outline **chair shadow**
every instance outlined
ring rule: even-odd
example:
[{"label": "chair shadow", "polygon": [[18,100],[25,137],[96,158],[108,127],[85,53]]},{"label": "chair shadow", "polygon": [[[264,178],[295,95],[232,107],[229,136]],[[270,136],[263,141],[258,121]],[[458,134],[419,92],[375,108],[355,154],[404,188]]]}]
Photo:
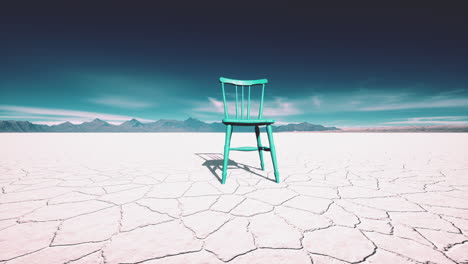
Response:
[{"label": "chair shadow", "polygon": [[[222,177],[216,171],[219,169],[220,172],[222,172],[223,166],[223,155],[220,153],[194,153],[198,156],[204,160],[203,166],[207,167],[210,172],[215,176],[220,183],[222,182]],[[228,170],[235,169],[242,169],[250,173],[254,174],[270,181],[275,182],[274,180],[264,176],[252,170],[252,169],[261,170],[261,168],[254,167],[241,163],[235,161],[230,159],[228,161]],[[233,165],[236,168],[232,168]]]}]

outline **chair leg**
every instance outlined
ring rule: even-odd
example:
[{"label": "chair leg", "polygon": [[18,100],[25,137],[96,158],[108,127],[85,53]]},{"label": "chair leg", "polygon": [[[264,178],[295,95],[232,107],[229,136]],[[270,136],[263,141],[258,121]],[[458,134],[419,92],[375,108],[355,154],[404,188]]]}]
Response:
[{"label": "chair leg", "polygon": [[266,127],[269,141],[270,147],[270,151],[273,165],[274,169],[274,173],[277,184],[278,183],[280,182],[280,177],[279,172],[277,166],[276,151],[274,142],[273,137],[273,133],[271,125],[267,125]]},{"label": "chair leg", "polygon": [[263,148],[261,141],[260,130],[258,126],[255,126],[255,130],[257,142],[257,147],[260,149],[258,149],[261,166],[261,169],[264,170],[264,166],[263,151],[262,146]]},{"label": "chair leg", "polygon": [[223,165],[222,180],[222,184],[225,184],[226,180],[227,173],[227,169],[229,158],[230,144],[232,132],[232,125],[226,125],[226,133],[225,138],[224,155]]}]

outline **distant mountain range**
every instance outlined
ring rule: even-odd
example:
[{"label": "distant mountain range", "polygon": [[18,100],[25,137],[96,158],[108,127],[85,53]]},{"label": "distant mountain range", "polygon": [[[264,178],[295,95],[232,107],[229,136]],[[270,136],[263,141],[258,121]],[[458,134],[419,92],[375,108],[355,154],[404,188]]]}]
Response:
[{"label": "distant mountain range", "polygon": [[[60,124],[51,126],[32,123],[28,121],[16,121],[12,120],[0,121],[0,132],[224,132],[226,128],[224,124],[216,122],[214,123],[206,123],[197,119],[189,118],[185,121],[169,120],[162,119],[151,123],[143,123],[135,119],[130,120],[118,125],[114,125],[102,120],[96,118],[92,121],[79,124],[73,124],[69,122],[65,122]],[[279,132],[306,131],[332,131],[341,129],[334,127],[327,127],[320,125],[316,125],[305,122],[297,124],[291,124],[274,126],[274,131]],[[252,127],[236,127],[235,132],[249,132],[253,131]]]},{"label": "distant mountain range", "polygon": [[[18,121],[10,120],[0,121],[0,132],[83,132],[179,132],[225,132],[225,125],[219,122],[207,123],[194,118],[189,118],[183,121],[162,119],[151,123],[143,123],[135,119],[130,120],[118,125],[114,125],[102,120],[96,118],[92,121],[79,124],[73,124],[69,122],[65,122],[57,125],[50,125],[35,124],[28,121]],[[344,129],[333,127],[328,127],[302,122],[302,123],[273,126],[275,132],[311,132],[315,131],[324,132],[338,132],[342,133],[357,132],[389,132],[393,133],[404,132],[410,133],[417,132],[468,132],[468,125],[449,125],[427,126],[411,126],[389,127],[348,128]],[[253,132],[252,127],[235,127],[235,132]]]},{"label": "distant mountain range", "polygon": [[384,132],[399,133],[407,133],[428,132],[435,133],[452,132],[450,133],[459,132],[468,132],[468,125],[433,125],[431,126],[411,126],[389,127],[380,127],[358,128],[349,128],[340,130],[335,132],[345,132],[343,133],[352,132],[373,132],[380,133]]}]

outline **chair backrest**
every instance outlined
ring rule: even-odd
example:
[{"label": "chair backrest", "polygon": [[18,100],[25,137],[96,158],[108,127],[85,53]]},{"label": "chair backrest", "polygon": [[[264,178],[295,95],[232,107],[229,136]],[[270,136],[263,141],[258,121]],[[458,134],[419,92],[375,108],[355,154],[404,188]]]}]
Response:
[{"label": "chair backrest", "polygon": [[[251,99],[251,86],[260,85],[262,86],[261,96],[259,104],[258,119],[261,119],[263,116],[263,108],[264,94],[265,84],[268,83],[268,79],[248,80],[238,80],[220,77],[220,81],[222,85],[223,100],[224,106],[224,115],[226,119],[229,118],[228,105],[227,106],[225,87],[226,85],[230,85],[235,86],[235,105],[236,119],[250,119]],[[245,107],[244,103],[244,96],[247,92],[247,103]],[[244,88],[248,88],[248,91],[244,92]],[[239,97],[242,99],[239,102]],[[246,110],[244,116],[244,109]]]}]

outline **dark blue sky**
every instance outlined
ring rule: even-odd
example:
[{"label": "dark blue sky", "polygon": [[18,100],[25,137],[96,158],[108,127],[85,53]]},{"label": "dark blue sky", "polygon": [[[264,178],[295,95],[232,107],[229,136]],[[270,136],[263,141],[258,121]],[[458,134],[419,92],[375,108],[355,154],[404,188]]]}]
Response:
[{"label": "dark blue sky", "polygon": [[364,8],[351,7],[329,8],[300,5],[244,5],[227,6],[221,1],[209,4],[146,5],[114,1],[104,4],[56,3],[48,5],[39,1],[34,4],[18,6],[1,6],[0,18],[0,119],[26,120],[50,124],[64,121],[81,122],[97,117],[116,123],[133,117],[146,121],[164,118],[179,119],[194,117],[210,122],[222,119],[219,106],[221,94],[218,78],[222,76],[240,79],[268,78],[270,83],[266,91],[266,115],[282,122],[307,122],[342,127],[400,125],[468,124],[467,14],[468,8],[461,6],[435,6],[423,8],[404,8],[371,6]]}]

